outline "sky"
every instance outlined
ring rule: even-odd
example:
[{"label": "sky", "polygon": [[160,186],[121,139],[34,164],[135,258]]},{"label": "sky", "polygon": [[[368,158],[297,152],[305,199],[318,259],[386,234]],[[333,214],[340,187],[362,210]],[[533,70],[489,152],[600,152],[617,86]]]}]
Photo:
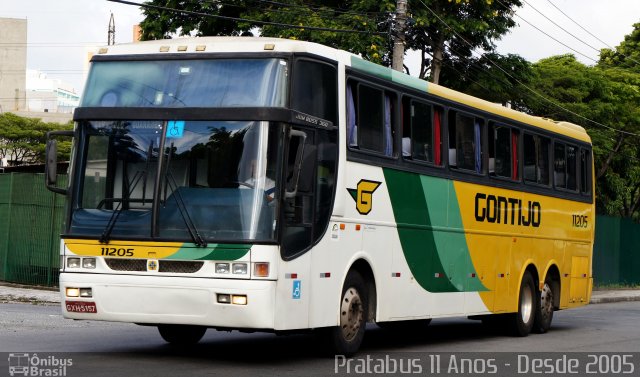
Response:
[{"label": "sky", "polygon": [[[137,7],[100,0],[0,0],[0,17],[28,19],[27,68],[44,71],[51,78],[59,78],[71,84],[80,94],[84,85],[84,72],[87,53],[97,46],[106,45],[109,19],[113,11],[116,28],[116,43],[132,42],[132,27],[144,18]],[[554,55],[572,53],[583,63],[591,65],[598,59],[598,49],[618,45],[633,29],[633,24],[640,21],[640,0],[551,0],[556,6],[605,43],[599,41],[581,29],[549,4],[549,0],[523,0],[525,6],[517,9],[515,19],[518,25],[496,43],[500,54],[512,53],[520,55],[532,62]],[[537,12],[533,7],[588,44],[584,44],[563,31]],[[411,72],[418,72],[415,55],[408,54],[407,63]],[[528,24],[533,24],[568,46],[563,46]]]}]

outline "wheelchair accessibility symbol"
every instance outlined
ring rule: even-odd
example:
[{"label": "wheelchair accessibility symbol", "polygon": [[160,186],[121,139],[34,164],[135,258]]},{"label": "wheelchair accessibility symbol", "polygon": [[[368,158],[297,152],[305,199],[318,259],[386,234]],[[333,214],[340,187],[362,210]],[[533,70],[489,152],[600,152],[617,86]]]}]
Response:
[{"label": "wheelchair accessibility symbol", "polygon": [[167,126],[167,130],[166,134],[167,138],[182,138],[183,136],[184,129],[185,125],[185,121],[169,121]]},{"label": "wheelchair accessibility symbol", "polygon": [[301,297],[301,281],[299,280],[295,280],[293,281],[292,298],[295,299],[300,299]]}]

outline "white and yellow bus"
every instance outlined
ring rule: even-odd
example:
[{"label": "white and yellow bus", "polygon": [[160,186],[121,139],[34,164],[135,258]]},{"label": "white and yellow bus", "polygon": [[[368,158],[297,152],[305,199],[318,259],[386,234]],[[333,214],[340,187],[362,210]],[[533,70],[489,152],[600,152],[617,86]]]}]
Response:
[{"label": "white and yellow bus", "polygon": [[165,341],[182,344],[200,341],[207,328],[285,332],[317,329],[337,353],[352,354],[360,347],[368,320],[388,326],[413,320],[423,325],[433,318],[463,316],[494,320],[520,336],[549,330],[554,311],[588,304],[592,285],[591,267],[594,230],[594,186],[591,141],[582,127],[526,115],[369,63],[347,52],[307,42],[260,38],[188,38],[104,47],[94,56],[81,105],[73,114],[76,122],[68,188],[55,187],[55,137],[65,132],[49,135],[47,186],[68,196],[68,211],[62,236],[60,285],[65,318],[116,321],[156,326]]}]

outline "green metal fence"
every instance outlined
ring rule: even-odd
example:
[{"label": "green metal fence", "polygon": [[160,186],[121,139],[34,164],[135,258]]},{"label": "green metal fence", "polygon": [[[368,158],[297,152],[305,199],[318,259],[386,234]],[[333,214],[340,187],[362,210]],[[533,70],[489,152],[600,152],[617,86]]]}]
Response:
[{"label": "green metal fence", "polygon": [[[59,269],[59,236],[62,225],[65,198],[48,191],[44,186],[44,174],[24,173],[0,174],[0,280],[25,284],[44,285],[57,285]],[[60,176],[61,184],[65,184],[66,176]]]},{"label": "green metal fence", "polygon": [[[59,266],[59,234],[62,227],[65,197],[48,192],[45,187],[43,174],[23,173],[0,174],[0,280],[25,284],[48,285],[57,285]],[[603,216],[598,216],[596,220],[596,230],[593,265],[594,284],[599,285],[640,285],[640,225],[626,219]],[[66,176],[59,176],[60,186],[66,185]]]},{"label": "green metal fence", "polygon": [[596,230],[594,250],[593,268],[594,284],[598,286],[615,285],[640,285],[640,225],[627,219],[605,216],[598,216],[596,220]]}]

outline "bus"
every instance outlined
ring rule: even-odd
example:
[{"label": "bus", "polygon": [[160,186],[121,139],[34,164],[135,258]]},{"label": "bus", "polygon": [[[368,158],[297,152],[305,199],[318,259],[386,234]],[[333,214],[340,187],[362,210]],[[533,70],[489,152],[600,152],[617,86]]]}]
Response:
[{"label": "bus", "polygon": [[[519,336],[548,331],[555,311],[588,304],[592,287],[591,271],[595,213],[592,147],[586,131],[577,125],[531,116],[429,83],[366,61],[353,54],[317,44],[293,40],[239,37],[207,37],[152,41],[103,47],[94,55],[80,107],[74,113],[75,131],[56,131],[48,135],[46,185],[68,198],[65,226],[61,235],[61,288],[64,318],[115,321],[157,326],[164,341],[176,344],[198,343],[207,329],[278,332],[312,331],[322,336],[332,353],[352,355],[360,348],[368,321],[392,328],[423,326],[434,318],[461,316],[496,324]],[[67,186],[56,186],[56,139],[73,137]]]}]

